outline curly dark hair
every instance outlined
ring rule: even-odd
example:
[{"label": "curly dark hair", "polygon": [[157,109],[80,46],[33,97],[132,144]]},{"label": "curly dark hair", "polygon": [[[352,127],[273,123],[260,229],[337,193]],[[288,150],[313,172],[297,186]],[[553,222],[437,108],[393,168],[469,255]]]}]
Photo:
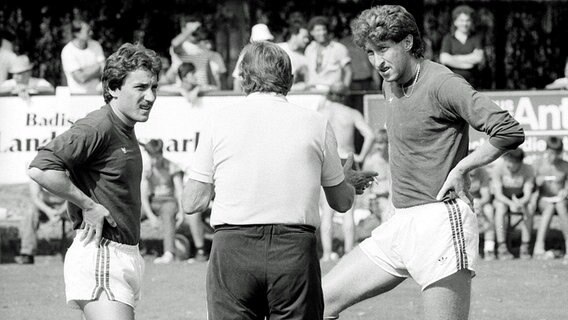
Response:
[{"label": "curly dark hair", "polygon": [[291,62],[287,53],[277,45],[273,43],[265,41],[251,42],[244,48],[242,53],[243,57],[241,64],[239,66],[243,89],[246,94],[254,92],[272,92],[285,95],[288,93],[293,83],[293,77],[291,69]]},{"label": "curly dark hair", "polygon": [[124,80],[130,72],[140,69],[145,69],[158,77],[161,69],[161,60],[157,54],[152,50],[138,44],[125,43],[115,52],[107,58],[103,72],[102,78],[103,90],[103,95],[105,103],[109,103],[113,98],[109,91],[121,88]]},{"label": "curly dark hair", "polygon": [[423,57],[424,49],[423,42],[418,27],[414,18],[404,7],[396,5],[383,5],[371,8],[364,11],[353,21],[351,25],[354,41],[358,46],[363,48],[367,41],[375,42],[390,41],[397,43],[405,39],[408,35],[412,35],[413,39],[413,46],[409,52],[417,58]]}]

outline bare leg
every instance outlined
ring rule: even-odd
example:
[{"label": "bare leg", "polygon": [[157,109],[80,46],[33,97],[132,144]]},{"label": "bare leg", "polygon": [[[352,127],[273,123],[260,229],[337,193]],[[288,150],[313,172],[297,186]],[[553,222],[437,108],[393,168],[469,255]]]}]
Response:
[{"label": "bare leg", "polygon": [[565,199],[564,201],[557,203],[556,207],[558,215],[560,221],[560,225],[565,241],[565,247],[568,251],[568,213],[567,202]]},{"label": "bare leg", "polygon": [[545,208],[542,211],[542,215],[539,227],[537,232],[535,244],[533,253],[536,255],[543,255],[545,252],[545,240],[549,227],[553,215],[555,210],[555,204],[547,204]]},{"label": "bare leg", "polygon": [[532,235],[532,231],[534,211],[529,210],[529,208],[524,206],[523,211],[523,223],[521,224],[522,238],[522,243],[525,244],[531,243],[530,242]]},{"label": "bare leg", "polygon": [[330,260],[330,257],[332,253],[333,233],[333,218],[334,210],[330,208],[327,204],[321,204],[320,207],[321,217],[321,221],[320,228],[322,249],[323,249],[322,261]]},{"label": "bare leg", "polygon": [[356,238],[355,230],[354,215],[353,217],[354,212],[354,208],[353,208],[344,213],[342,226],[344,238],[344,252],[347,253],[353,249]]},{"label": "bare leg", "polygon": [[384,293],[392,289],[405,280],[405,278],[397,277],[383,270],[368,258],[358,246],[342,258],[338,264],[328,273],[323,277],[322,284],[325,305],[324,316],[337,316],[340,312],[353,305],[368,298]]},{"label": "bare leg", "polygon": [[163,203],[160,210],[160,216],[162,219],[164,234],[163,244],[164,246],[164,252],[175,253],[175,233],[176,225],[177,204],[172,201]]},{"label": "bare leg", "polygon": [[189,215],[188,221],[190,228],[192,238],[194,243],[197,248],[203,248],[204,246],[204,230],[201,217],[203,213],[195,213],[197,214]]},{"label": "bare leg", "polygon": [[110,301],[104,292],[100,295],[98,300],[88,301],[77,301],[86,319],[87,320],[105,320],[109,319],[120,320],[134,320],[134,309],[130,306],[121,302],[115,301]]},{"label": "bare leg", "polygon": [[495,201],[495,225],[496,239],[499,244],[505,243],[506,239],[506,217],[505,217],[508,210],[508,206],[501,202]]},{"label": "bare leg", "polygon": [[426,288],[423,292],[423,297],[425,312],[425,320],[467,320],[469,315],[471,292],[471,274],[469,270],[461,270],[456,273],[438,281]]}]

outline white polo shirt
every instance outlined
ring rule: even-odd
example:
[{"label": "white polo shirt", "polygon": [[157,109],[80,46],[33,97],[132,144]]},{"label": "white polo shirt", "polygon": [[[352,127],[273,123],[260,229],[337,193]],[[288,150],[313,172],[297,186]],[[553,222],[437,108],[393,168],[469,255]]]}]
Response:
[{"label": "white polo shirt", "polygon": [[100,78],[93,78],[84,83],[79,83],[73,78],[72,73],[83,68],[91,66],[95,64],[103,64],[105,61],[103,50],[100,44],[96,41],[92,40],[88,40],[86,49],[77,48],[72,42],[69,42],[62,50],[61,56],[63,69],[66,76],[68,86],[71,93],[77,93],[81,94],[98,92],[101,82]]},{"label": "white polo shirt", "polygon": [[189,168],[188,177],[194,180],[215,184],[215,199],[212,210],[211,221],[212,226],[223,224],[243,225],[250,224],[302,224],[317,227],[319,223],[318,201],[320,194],[321,186],[329,187],[339,185],[345,178],[337,151],[337,142],[330,125],[324,117],[315,111],[289,103],[284,96],[264,93],[253,93],[246,97],[243,102],[233,106],[220,108],[212,112],[201,134],[194,159]]}]

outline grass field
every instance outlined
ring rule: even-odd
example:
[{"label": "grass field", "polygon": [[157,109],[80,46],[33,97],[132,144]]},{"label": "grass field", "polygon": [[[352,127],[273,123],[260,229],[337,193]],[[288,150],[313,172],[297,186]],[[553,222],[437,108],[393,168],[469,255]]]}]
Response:
[{"label": "grass field", "polygon": [[[526,260],[484,262],[480,261],[477,271],[477,275],[473,281],[471,319],[480,320],[568,320],[568,265],[563,265],[561,260],[544,261]],[[59,255],[44,255],[36,257],[36,265],[0,264],[0,320],[81,319],[79,311],[70,309],[65,304],[63,280],[63,264]],[[143,285],[143,298],[137,310],[137,320],[149,320],[206,319],[205,304],[205,283],[206,263],[189,264],[180,262],[169,265],[152,265],[153,255],[146,255],[146,272]],[[422,308],[419,289],[412,280],[408,280],[389,293],[363,302],[342,313],[340,319],[354,319],[409,320],[421,319]],[[13,211],[24,211],[29,205],[27,186],[20,185],[11,187],[0,186],[0,206]],[[323,273],[328,272],[334,263],[322,264]]]},{"label": "grass field", "polygon": [[[560,260],[548,261],[515,261],[501,261],[481,262],[478,268],[478,274],[473,282],[472,307],[470,319],[486,320],[568,320],[568,266],[562,264]],[[0,320],[49,319],[80,319],[79,312],[65,306],[62,270],[63,265],[60,256],[39,256],[35,265],[0,264]],[[142,320],[206,319],[205,312],[205,263],[188,264],[181,262],[169,265],[154,265],[151,261],[152,256],[147,256],[143,298],[137,310],[137,319]],[[400,320],[421,319],[421,303],[419,289],[412,280],[408,280],[387,294],[363,302],[342,313],[342,319],[367,319]],[[322,265],[325,274],[332,266],[332,262]]]}]

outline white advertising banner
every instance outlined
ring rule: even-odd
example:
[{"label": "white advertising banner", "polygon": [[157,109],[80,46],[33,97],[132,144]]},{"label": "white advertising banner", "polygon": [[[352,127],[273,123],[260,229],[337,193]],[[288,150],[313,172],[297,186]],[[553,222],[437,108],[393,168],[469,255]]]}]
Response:
[{"label": "white advertising banner", "polygon": [[[68,129],[74,121],[81,118],[91,111],[100,108],[104,103],[102,96],[35,96],[26,101],[18,97],[0,97],[0,184],[9,184],[24,183],[29,181],[26,172],[28,165],[35,155],[38,147],[44,145],[50,141],[57,135]],[[158,138],[164,141],[165,157],[178,163],[183,167],[187,166],[196,147],[204,117],[213,109],[225,106],[233,106],[244,98],[244,96],[224,95],[212,95],[199,98],[196,104],[192,105],[181,96],[159,96],[154,105],[150,118],[147,122],[136,124],[136,132],[138,139],[142,142]],[[310,94],[292,94],[287,97],[290,102],[315,110],[322,99],[322,95]]]}]

